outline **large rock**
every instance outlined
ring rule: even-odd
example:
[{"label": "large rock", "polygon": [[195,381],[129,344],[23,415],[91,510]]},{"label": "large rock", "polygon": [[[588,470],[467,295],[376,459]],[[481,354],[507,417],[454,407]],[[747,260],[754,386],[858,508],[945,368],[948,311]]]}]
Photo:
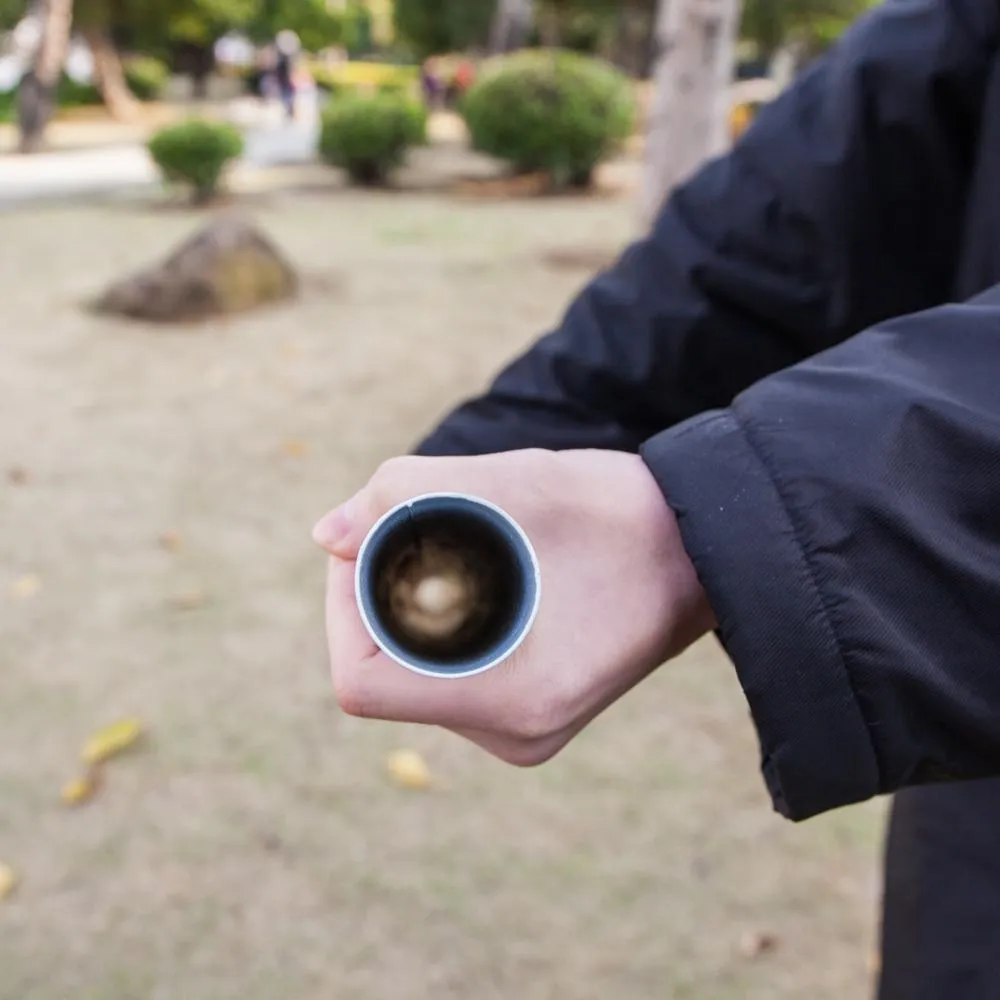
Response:
[{"label": "large rock", "polygon": [[251,224],[238,218],[222,217],[215,220],[180,246],[164,262],[127,277],[109,287],[96,303],[98,311],[159,322],[191,321],[243,312],[267,304],[294,297],[299,289],[299,279],[291,266],[267,237]]}]

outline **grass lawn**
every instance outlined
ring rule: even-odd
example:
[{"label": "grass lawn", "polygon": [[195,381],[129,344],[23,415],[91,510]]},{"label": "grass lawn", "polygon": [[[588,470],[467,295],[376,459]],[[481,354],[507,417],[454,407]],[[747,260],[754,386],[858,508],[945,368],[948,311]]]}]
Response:
[{"label": "grass lawn", "polygon": [[[0,906],[0,1000],[679,1000],[837,1000],[868,996],[883,806],[877,802],[797,827],[773,816],[758,774],[755,739],[733,671],[709,641],[644,684],[552,763],[533,772],[507,768],[445,733],[352,720],[338,714],[327,680],[321,610],[324,566],[308,535],[315,518],[355,489],[380,461],[407,448],[435,419],[558,317],[587,271],[547,267],[545,251],[580,247],[613,254],[635,222],[626,198],[480,203],[416,195],[310,194],[280,196],[252,210],[300,266],[325,278],[299,303],[223,324],[169,330],[112,322],[82,312],[78,303],[129,268],[160,256],[199,222],[195,215],[132,203],[39,209],[1,215],[0,462],[23,469],[25,483],[0,479],[0,700],[0,858],[21,876],[17,891]],[[135,714],[150,733],[142,750],[116,762],[95,800],[75,811],[58,801],[86,737],[103,723]],[[400,790],[386,778],[385,757],[402,746],[423,752],[436,779],[428,792]],[[755,930],[777,935],[778,947],[752,961],[739,954],[740,937]]]}]

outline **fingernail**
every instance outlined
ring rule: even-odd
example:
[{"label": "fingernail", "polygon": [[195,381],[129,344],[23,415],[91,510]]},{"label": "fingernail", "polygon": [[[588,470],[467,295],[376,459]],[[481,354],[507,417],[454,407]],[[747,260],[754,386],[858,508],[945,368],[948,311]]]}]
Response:
[{"label": "fingernail", "polygon": [[312,535],[314,542],[324,549],[332,549],[342,542],[349,536],[352,526],[352,501],[349,501],[325,515],[315,526]]}]

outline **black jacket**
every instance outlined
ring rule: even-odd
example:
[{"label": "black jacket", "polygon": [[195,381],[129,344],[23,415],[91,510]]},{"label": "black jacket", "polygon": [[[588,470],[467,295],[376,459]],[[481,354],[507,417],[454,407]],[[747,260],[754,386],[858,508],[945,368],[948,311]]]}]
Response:
[{"label": "black jacket", "polygon": [[461,405],[416,451],[425,454],[485,453],[527,447],[639,450],[679,518],[685,542],[720,621],[719,636],[737,669],[759,734],[765,776],[777,809],[795,820],[917,783],[1000,774],[1000,287],[1000,217],[1000,2],[996,0],[889,0],[854,27],[836,50],[765,111],[732,153],[705,166],[669,199],[653,231],[575,298],[559,327],[507,368],[484,396]]}]

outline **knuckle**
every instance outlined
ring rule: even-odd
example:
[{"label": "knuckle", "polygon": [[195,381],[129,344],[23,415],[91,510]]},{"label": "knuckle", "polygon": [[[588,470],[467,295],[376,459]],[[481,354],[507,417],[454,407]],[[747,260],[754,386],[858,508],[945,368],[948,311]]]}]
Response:
[{"label": "knuckle", "polygon": [[400,499],[399,492],[408,480],[412,469],[412,464],[414,460],[412,456],[402,456],[389,459],[380,464],[371,478],[370,484],[373,494],[382,505],[391,505]]}]

